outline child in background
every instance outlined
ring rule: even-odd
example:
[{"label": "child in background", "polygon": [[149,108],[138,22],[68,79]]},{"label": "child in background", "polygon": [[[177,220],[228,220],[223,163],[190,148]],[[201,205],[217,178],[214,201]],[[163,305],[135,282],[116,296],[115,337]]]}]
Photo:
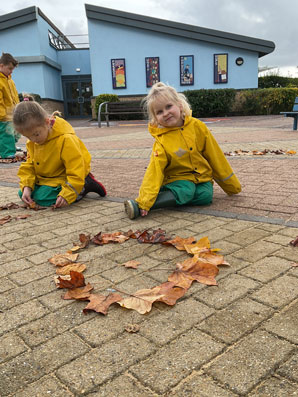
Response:
[{"label": "child in background", "polygon": [[29,139],[27,143],[27,161],[21,164],[18,173],[21,191],[19,195],[26,204],[31,205],[35,202],[41,206],[49,206],[53,205],[57,208],[66,206],[81,199],[89,192],[95,192],[103,197],[107,194],[104,186],[94,178],[90,171],[91,156],[83,143],[76,135],[71,125],[60,117],[55,117],[55,112],[50,118],[43,108],[36,102],[30,100],[19,103],[16,107],[13,114],[13,123],[16,130],[21,134]]},{"label": "child in background", "polygon": [[18,65],[18,61],[9,53],[2,53],[0,60],[0,158],[14,158],[16,153],[16,148],[15,143],[17,139],[12,124],[12,115],[14,107],[19,101],[18,94],[14,83],[11,77],[14,68]]},{"label": "child in background", "polygon": [[149,118],[149,131],[155,139],[149,165],[146,171],[137,200],[128,200],[124,202],[126,212],[129,218],[133,219],[139,216],[146,216],[150,209],[169,207],[180,205],[207,205],[212,202],[213,194],[213,179],[229,195],[236,194],[241,191],[240,183],[214,137],[204,123],[192,117],[190,107],[184,95],[178,92],[172,87],[160,82],[154,85],[145,99],[145,105]]}]

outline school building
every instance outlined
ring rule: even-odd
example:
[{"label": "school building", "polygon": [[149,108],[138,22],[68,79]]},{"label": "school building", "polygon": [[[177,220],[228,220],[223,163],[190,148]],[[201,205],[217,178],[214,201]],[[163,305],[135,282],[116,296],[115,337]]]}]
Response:
[{"label": "school building", "polygon": [[89,48],[77,48],[43,13],[38,7],[33,6],[0,16],[0,52],[9,52],[20,62],[12,75],[19,93],[23,92],[39,94],[47,107],[55,109],[60,108],[67,117],[91,117],[91,99],[100,94],[116,94],[121,98],[144,96],[156,81],[163,81],[173,86],[179,91],[200,89],[231,88],[237,89],[258,88],[258,59],[274,51],[275,44],[271,41],[150,17],[92,5],[85,4],[88,26]]}]

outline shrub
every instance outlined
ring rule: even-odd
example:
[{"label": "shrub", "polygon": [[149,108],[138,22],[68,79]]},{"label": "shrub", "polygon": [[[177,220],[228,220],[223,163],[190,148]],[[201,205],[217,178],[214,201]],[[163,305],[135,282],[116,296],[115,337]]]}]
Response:
[{"label": "shrub", "polygon": [[273,88],[282,87],[286,88],[293,87],[298,87],[298,78],[294,78],[281,76],[277,75],[266,75],[268,76],[259,77],[258,80],[258,87],[261,88]]},{"label": "shrub", "polygon": [[232,105],[235,99],[236,90],[232,89],[203,89],[199,90],[190,90],[183,92],[187,98],[192,108],[194,118],[195,117],[220,116],[224,116],[230,113]]},{"label": "shrub", "polygon": [[106,102],[119,102],[119,100],[118,95],[114,94],[101,94],[96,97],[95,106],[96,117],[98,117],[98,110],[101,103]]},{"label": "shrub", "polygon": [[[40,105],[42,102],[42,100],[39,94],[31,93],[27,93],[34,98],[34,101],[38,102]],[[20,93],[18,94],[20,102],[23,101],[24,95],[23,97],[23,93]]]}]

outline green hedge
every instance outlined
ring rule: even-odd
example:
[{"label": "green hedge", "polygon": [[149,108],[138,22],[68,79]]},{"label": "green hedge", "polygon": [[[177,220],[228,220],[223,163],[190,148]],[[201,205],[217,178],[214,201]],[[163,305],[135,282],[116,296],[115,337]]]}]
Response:
[{"label": "green hedge", "polygon": [[274,88],[281,87],[285,88],[298,87],[298,78],[287,77],[283,76],[273,75],[269,75],[267,76],[259,77],[258,80],[258,87],[261,88]]},{"label": "green hedge", "polygon": [[106,102],[118,102],[120,101],[118,97],[118,95],[114,94],[101,94],[96,97],[95,106],[96,117],[98,117],[98,110],[101,103]]},{"label": "green hedge", "polygon": [[202,89],[200,90],[189,90],[183,92],[191,105],[194,117],[221,116],[227,115],[230,111],[236,95],[236,90],[232,89]]}]

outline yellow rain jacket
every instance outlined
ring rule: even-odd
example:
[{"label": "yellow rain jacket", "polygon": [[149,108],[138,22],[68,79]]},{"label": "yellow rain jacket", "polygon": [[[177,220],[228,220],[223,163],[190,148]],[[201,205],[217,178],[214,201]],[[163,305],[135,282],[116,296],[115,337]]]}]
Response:
[{"label": "yellow rain jacket", "polygon": [[136,200],[140,208],[148,211],[154,203],[161,187],[166,184],[179,180],[186,180],[194,182],[196,184],[215,180],[224,191],[229,195],[236,194],[241,191],[241,185],[225,156],[212,134],[203,122],[190,116],[186,116],[183,127],[159,128],[149,124],[149,132],[155,139],[149,165],[147,169],[140,189],[138,198]]},{"label": "yellow rain jacket", "polygon": [[38,144],[31,141],[27,141],[27,161],[21,164],[18,173],[20,180],[20,188],[29,187],[33,190],[35,185],[45,185],[54,187],[61,186],[62,190],[59,194],[70,204],[74,202],[84,186],[85,178],[90,171],[91,156],[84,144],[76,135],[71,125],[61,118],[57,117],[45,143],[43,144]]},{"label": "yellow rain jacket", "polygon": [[17,103],[19,103],[19,99],[17,91],[14,83],[10,76],[7,77],[6,75],[0,72],[0,121],[4,122],[12,120],[12,113],[14,108]]}]

